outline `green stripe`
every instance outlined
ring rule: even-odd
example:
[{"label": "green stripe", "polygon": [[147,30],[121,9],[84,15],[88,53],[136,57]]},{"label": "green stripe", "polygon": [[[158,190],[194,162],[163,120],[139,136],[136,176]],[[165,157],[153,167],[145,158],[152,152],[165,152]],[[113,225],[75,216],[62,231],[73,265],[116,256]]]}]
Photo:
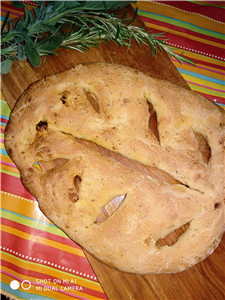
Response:
[{"label": "green stripe", "polygon": [[21,224],[33,228],[31,227],[36,228],[40,230],[46,231],[53,234],[63,237],[68,238],[68,236],[56,226],[53,227],[52,224],[48,224],[48,223],[37,220],[31,218],[27,218],[24,216],[20,214],[11,212],[10,211],[1,209],[1,215],[2,217]]},{"label": "green stripe", "polygon": [[187,84],[194,90],[205,93],[206,94],[208,94],[216,97],[217,96],[222,98],[224,97],[224,93],[219,92],[214,90],[212,90],[196,85],[189,83]]},{"label": "green stripe", "polygon": [[1,99],[0,100],[0,106],[1,110],[0,112],[3,116],[4,115],[8,117],[9,116],[11,111],[6,101]]},{"label": "green stripe", "polygon": [[221,90],[223,89],[224,85],[224,80],[219,79],[214,77],[209,76],[195,72],[191,71],[185,69],[177,68],[179,72],[182,72],[184,74],[191,76],[191,77],[200,79],[206,81],[214,83],[221,86]]},{"label": "green stripe", "polygon": [[217,7],[223,9],[225,8],[225,7],[218,5],[217,5],[210,3],[206,2],[208,3],[198,2],[200,1],[195,1],[187,0],[187,1],[195,4],[204,6]]},{"label": "green stripe", "polygon": [[15,177],[20,178],[20,174],[15,173],[7,170],[5,170],[1,168],[1,173],[4,173]]},{"label": "green stripe", "polygon": [[206,35],[219,39],[222,41],[224,40],[224,34],[220,33],[200,27],[196,25],[177,19],[161,15],[155,13],[138,10],[138,14],[145,17],[166,23],[169,23],[178,27],[180,27],[191,30],[191,31]]}]

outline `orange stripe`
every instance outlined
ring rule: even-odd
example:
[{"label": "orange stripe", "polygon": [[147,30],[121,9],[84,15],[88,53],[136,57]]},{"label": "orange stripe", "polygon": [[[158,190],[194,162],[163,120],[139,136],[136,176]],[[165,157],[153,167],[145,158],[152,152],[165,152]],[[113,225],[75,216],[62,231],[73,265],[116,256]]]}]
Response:
[{"label": "orange stripe", "polygon": [[[200,68],[202,66],[204,68],[204,66],[200,64],[196,65],[198,66],[184,65],[186,66],[182,65],[182,67],[179,62],[175,61],[173,61],[174,65],[179,68],[181,68],[187,70],[191,72],[196,72],[196,67],[197,69],[197,73],[200,74],[205,75],[210,77],[215,78],[222,80],[224,80],[224,74],[218,73],[216,73],[216,70],[215,68],[209,67],[210,70],[208,70],[204,69]],[[215,83],[207,81],[209,82],[207,83],[215,87],[216,84]],[[215,69],[215,72],[212,71],[214,71]],[[222,85],[221,88],[222,90]],[[198,67],[199,66],[199,69]]]},{"label": "orange stripe", "polygon": [[1,191],[1,199],[2,197],[1,206],[2,208],[10,211],[18,213],[24,216],[48,223],[52,224],[44,215],[40,210],[38,206],[38,202],[27,199]]},{"label": "orange stripe", "polygon": [[[99,292],[102,292],[102,289],[99,283],[88,279],[84,279],[81,277],[62,271],[52,268],[51,267],[28,261],[19,259],[16,257],[10,254],[8,254],[2,251],[2,255],[1,256],[3,260],[8,261],[13,264],[15,265],[22,266],[24,269],[29,270],[35,270],[35,272],[41,273],[46,275],[46,279],[51,276],[57,278],[64,280],[66,279],[70,282],[76,280],[76,284],[79,285],[86,287]],[[23,279],[23,275],[13,270],[9,271],[10,272],[14,275]],[[27,275],[25,279],[36,282],[36,278],[31,277],[27,278]],[[5,268],[7,267],[1,267],[3,268],[1,269]]]},{"label": "orange stripe", "polygon": [[163,5],[159,3],[155,3],[147,1],[138,1],[138,3],[136,4],[132,4],[133,7],[148,12],[154,13],[183,21],[199,26],[199,23],[202,28],[204,28],[224,34],[224,23],[215,21],[202,15],[197,14],[197,17],[195,13],[190,13],[184,10],[177,9],[168,5]]},{"label": "orange stripe", "polygon": [[7,171],[18,174],[20,174],[20,173],[17,168],[2,164],[1,165],[1,169]]},{"label": "orange stripe", "polygon": [[[43,244],[57,249],[62,249],[63,247],[63,251],[71,253],[78,256],[85,257],[85,256],[82,250],[54,241],[43,237],[32,235],[32,242]],[[31,236],[30,234],[14,228],[6,225],[2,225],[1,223],[1,230],[5,232],[9,233],[27,240],[30,240]]]},{"label": "orange stripe", "polygon": [[[197,59],[202,61],[204,64],[204,62],[212,64],[215,66],[222,66],[224,69],[225,65],[225,62],[216,59],[201,55],[201,54],[196,53],[185,50],[185,54],[188,54],[185,56],[187,56],[193,60]],[[175,47],[169,47],[173,49],[173,51],[179,54],[183,52],[183,50],[174,48]],[[215,70],[217,70],[222,71],[218,68],[219,69],[215,68]],[[211,66],[209,67],[212,69],[214,69]],[[203,66],[205,66],[202,64],[198,64]]]},{"label": "orange stripe", "polygon": [[214,42],[206,39],[201,38],[196,36],[190,35],[186,33],[178,31],[162,26],[161,26],[147,22],[145,22],[146,26],[161,31],[174,34],[174,35],[183,37],[187,38],[191,40],[200,42],[204,44],[210,45],[219,48],[224,49],[224,45],[219,43]]},{"label": "orange stripe", "polygon": [[15,165],[9,156],[2,154],[1,155],[1,159],[5,162],[10,163]]},{"label": "orange stripe", "polygon": [[[50,298],[62,300],[66,298],[67,299],[81,299],[79,298],[75,297],[79,295],[84,297],[85,295],[82,293],[78,292],[77,291],[75,295],[71,290],[69,293],[74,294],[74,296],[71,296],[67,294],[53,290],[53,288],[55,289],[57,289],[57,285],[53,285],[49,284],[46,285],[53,287],[50,290],[46,289],[45,288],[40,286],[40,288],[37,286],[33,284],[30,285],[30,289],[28,283],[24,283],[23,286],[24,288],[21,287],[21,284],[19,290],[26,293],[30,293],[34,295],[34,296],[37,295]],[[9,283],[14,279],[13,276],[11,278],[9,275],[2,273],[1,276],[1,281],[7,284],[11,284]],[[87,299],[94,299],[92,296],[88,295],[86,295]],[[27,275],[26,278],[22,278],[23,280],[27,280],[32,281],[32,280],[27,279]],[[60,290],[60,287],[58,287],[58,290]],[[28,290],[24,290],[27,288],[29,288]]]}]

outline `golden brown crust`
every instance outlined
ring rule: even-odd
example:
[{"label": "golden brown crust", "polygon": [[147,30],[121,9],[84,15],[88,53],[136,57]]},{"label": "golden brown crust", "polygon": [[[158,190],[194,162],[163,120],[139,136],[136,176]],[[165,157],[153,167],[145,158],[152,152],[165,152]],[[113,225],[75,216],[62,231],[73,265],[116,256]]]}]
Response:
[{"label": "golden brown crust", "polygon": [[[37,199],[41,209],[49,219],[68,234],[68,236],[101,261],[122,271],[140,274],[171,272],[178,272],[188,268],[207,257],[218,245],[224,230],[224,111],[194,91],[187,90],[166,81],[155,79],[139,71],[120,65],[100,63],[91,63],[84,65],[79,65],[69,70],[46,78],[31,85],[18,100],[13,110],[6,130],[5,145],[7,151],[20,170],[22,180],[25,186]],[[171,175],[179,183],[171,184],[154,178],[104,155],[80,143],[78,139],[90,141],[132,160],[147,166],[155,167]],[[119,208],[105,221],[96,222],[104,206],[114,198],[122,195],[126,195]],[[187,229],[173,245],[160,246],[158,241],[183,224],[187,224]],[[64,164],[43,172],[34,166],[34,162],[51,161],[58,158],[65,158]],[[149,107],[153,108],[157,116],[157,135],[149,129]],[[207,157],[200,148],[201,141],[207,144],[210,151]]]}]

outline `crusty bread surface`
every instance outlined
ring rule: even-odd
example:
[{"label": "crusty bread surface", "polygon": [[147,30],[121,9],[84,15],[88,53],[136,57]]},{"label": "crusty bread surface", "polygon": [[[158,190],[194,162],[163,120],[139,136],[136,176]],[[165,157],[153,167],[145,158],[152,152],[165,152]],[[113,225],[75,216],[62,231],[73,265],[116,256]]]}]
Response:
[{"label": "crusty bread surface", "polygon": [[[104,63],[90,63],[76,66],[69,70],[45,78],[32,84],[20,97],[12,110],[5,134],[5,147],[8,153],[19,169],[24,186],[36,198],[43,213],[73,240],[96,258],[109,266],[124,272],[139,274],[151,274],[180,272],[205,259],[219,244],[224,231],[224,110],[196,92],[182,88],[167,81],[157,79],[134,69],[120,65]],[[118,208],[105,220],[98,219],[104,207],[113,199],[120,196],[124,198]],[[173,244],[161,246],[160,241],[183,225],[186,229]],[[171,181],[147,173],[142,170],[149,167],[170,177]],[[36,163],[42,164],[56,162],[58,158],[62,163],[47,169],[37,167]],[[157,130],[152,130],[149,124],[153,111],[157,119]],[[207,156],[201,148],[202,142],[207,149]],[[141,165],[140,169],[132,167],[132,162]],[[88,144],[97,145],[102,148],[103,152]],[[112,154],[118,154],[120,160],[116,159]]]}]

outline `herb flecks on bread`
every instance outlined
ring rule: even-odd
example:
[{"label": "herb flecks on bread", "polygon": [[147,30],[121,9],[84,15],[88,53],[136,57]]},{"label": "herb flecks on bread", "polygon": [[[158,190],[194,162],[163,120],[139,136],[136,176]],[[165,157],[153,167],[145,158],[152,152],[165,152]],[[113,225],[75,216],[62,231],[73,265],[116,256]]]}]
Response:
[{"label": "herb flecks on bread", "polygon": [[[224,229],[224,111],[196,92],[184,89],[167,81],[159,80],[131,68],[119,65],[100,63],[90,63],[50,76],[31,85],[20,97],[12,111],[5,135],[5,147],[21,174],[21,179],[27,190],[37,198],[40,208],[46,216],[73,240],[103,263],[125,272],[140,274],[179,272],[192,266],[207,257],[219,245]],[[172,242],[165,242],[169,234],[180,228],[184,228],[179,237]],[[112,199],[119,199],[116,209],[110,212],[108,216],[102,217],[102,213],[109,208]],[[36,161],[41,165],[42,169],[35,167]]]}]

